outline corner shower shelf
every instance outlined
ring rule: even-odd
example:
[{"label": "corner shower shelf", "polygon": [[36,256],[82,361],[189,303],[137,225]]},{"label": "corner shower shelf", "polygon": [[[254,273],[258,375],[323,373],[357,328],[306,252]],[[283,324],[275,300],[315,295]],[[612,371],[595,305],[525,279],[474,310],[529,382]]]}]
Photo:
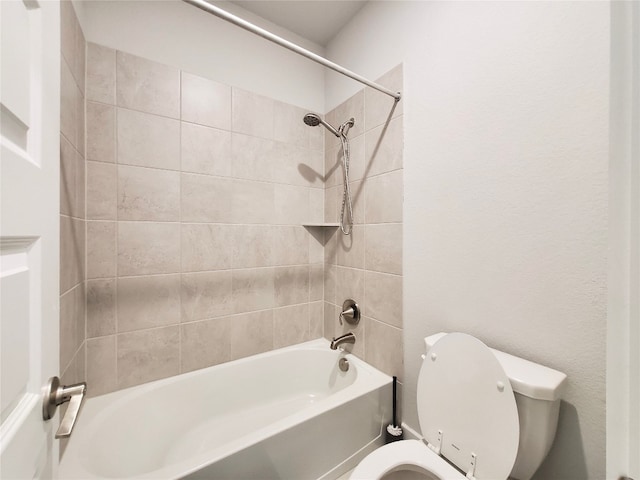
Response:
[{"label": "corner shower shelf", "polygon": [[340,226],[340,224],[338,223],[306,223],[302,225],[305,227],[323,227],[336,228]]}]

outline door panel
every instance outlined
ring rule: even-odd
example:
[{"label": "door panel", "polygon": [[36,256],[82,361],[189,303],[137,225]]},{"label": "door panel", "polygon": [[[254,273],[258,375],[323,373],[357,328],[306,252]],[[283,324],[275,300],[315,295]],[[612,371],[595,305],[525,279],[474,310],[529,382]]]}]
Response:
[{"label": "door panel", "polygon": [[43,422],[41,389],[49,377],[58,373],[59,326],[59,228],[58,224],[59,196],[60,8],[57,1],[3,0],[0,4],[1,65],[0,70],[0,374],[0,478],[48,478],[55,474],[58,454],[52,432],[53,422]]}]

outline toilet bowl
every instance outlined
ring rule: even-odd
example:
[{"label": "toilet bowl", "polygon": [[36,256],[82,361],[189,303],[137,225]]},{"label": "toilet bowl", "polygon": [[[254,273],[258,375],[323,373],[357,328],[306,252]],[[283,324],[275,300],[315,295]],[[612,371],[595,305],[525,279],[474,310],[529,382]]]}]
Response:
[{"label": "toilet bowl", "polygon": [[462,333],[434,335],[425,339],[427,349],[417,382],[417,407],[420,426],[424,439],[399,441],[381,447],[364,458],[350,476],[350,480],[454,480],[458,479],[497,480],[506,479],[511,475],[520,480],[529,480],[547,454],[555,435],[560,397],[567,375],[548,368],[489,348],[476,338]]},{"label": "toilet bowl", "polygon": [[363,459],[350,477],[351,480],[370,480],[374,479],[397,480],[422,480],[426,479],[433,480],[445,479],[450,480],[467,480],[464,475],[441,458],[421,441],[417,440],[405,440],[389,444],[376,450]]}]

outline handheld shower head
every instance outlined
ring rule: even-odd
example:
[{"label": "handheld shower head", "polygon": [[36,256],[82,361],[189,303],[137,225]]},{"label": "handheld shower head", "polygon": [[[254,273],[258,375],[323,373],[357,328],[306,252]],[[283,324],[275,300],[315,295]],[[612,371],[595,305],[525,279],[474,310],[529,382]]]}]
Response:
[{"label": "handheld shower head", "polygon": [[315,127],[321,124],[337,137],[341,137],[339,133],[334,127],[327,123],[323,120],[316,114],[312,113],[307,113],[303,118],[303,120],[306,125]]}]

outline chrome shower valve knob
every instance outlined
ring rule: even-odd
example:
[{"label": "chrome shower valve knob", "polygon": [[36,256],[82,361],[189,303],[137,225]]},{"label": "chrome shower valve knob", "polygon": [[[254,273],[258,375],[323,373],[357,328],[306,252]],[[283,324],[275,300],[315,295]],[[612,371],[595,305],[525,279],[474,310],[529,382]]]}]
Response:
[{"label": "chrome shower valve knob", "polygon": [[348,299],[343,302],[342,311],[339,315],[339,321],[340,325],[343,325],[343,320],[352,325],[357,325],[359,322],[361,314],[360,309],[357,303],[352,299]]}]

